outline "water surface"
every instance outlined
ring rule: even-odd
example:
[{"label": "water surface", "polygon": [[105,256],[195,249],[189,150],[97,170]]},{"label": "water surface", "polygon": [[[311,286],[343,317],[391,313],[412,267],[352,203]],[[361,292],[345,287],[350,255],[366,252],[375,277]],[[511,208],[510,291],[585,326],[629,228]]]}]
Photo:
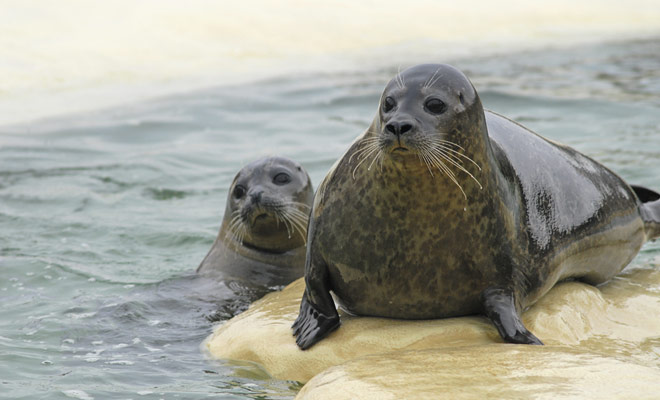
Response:
[{"label": "water surface", "polygon": [[[208,360],[198,346],[216,323],[244,309],[253,294],[195,276],[193,272],[210,247],[219,228],[228,187],[235,173],[245,164],[263,155],[276,154],[299,160],[309,172],[315,187],[349,143],[371,123],[382,89],[400,65],[384,63],[378,67],[355,68],[332,72],[289,73],[249,83],[211,87],[120,107],[0,126],[0,398],[48,399],[293,398],[300,385],[272,379],[256,365]],[[602,162],[630,182],[660,189],[660,37],[581,45],[428,60],[449,62],[466,71],[481,95],[485,107],[512,118],[547,137],[564,142]],[[646,245],[630,268],[653,269],[660,257],[660,242]]]}]

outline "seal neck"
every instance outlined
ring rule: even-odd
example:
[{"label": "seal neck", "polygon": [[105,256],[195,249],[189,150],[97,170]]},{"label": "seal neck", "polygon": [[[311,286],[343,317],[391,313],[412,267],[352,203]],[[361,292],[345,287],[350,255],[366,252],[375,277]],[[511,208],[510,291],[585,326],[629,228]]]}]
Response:
[{"label": "seal neck", "polygon": [[265,256],[280,255],[303,246],[305,242],[297,231],[288,234],[286,230],[273,232],[263,236],[256,237],[249,231],[242,237],[242,241],[238,240],[237,236],[232,234],[229,230],[228,222],[224,219],[218,235],[218,239],[222,239],[230,249],[236,252],[246,251],[264,254]]}]

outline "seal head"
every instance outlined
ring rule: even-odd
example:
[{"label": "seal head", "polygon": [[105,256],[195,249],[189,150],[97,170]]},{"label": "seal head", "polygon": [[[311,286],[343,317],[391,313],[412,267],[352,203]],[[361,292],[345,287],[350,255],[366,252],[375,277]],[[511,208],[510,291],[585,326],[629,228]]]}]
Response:
[{"label": "seal head", "polygon": [[[426,169],[431,177],[438,173],[444,175],[456,185],[464,198],[466,195],[454,169],[468,176],[480,187],[479,182],[470,170],[482,171],[479,163],[466,155],[466,147],[470,148],[473,154],[485,153],[487,139],[484,115],[481,103],[472,85],[462,72],[450,66],[444,65],[426,64],[413,67],[398,75],[387,85],[381,97],[378,116],[362,141],[362,147],[350,155],[366,162],[368,158],[372,167],[377,161],[381,169],[383,163],[396,164],[412,169],[419,168]],[[462,166],[466,163],[471,164],[467,167]],[[362,164],[357,162],[356,168]]]},{"label": "seal head", "polygon": [[198,268],[198,272],[217,274],[232,278],[241,277],[248,279],[254,274],[276,278],[280,269],[283,273],[283,279],[273,279],[279,284],[284,284],[302,275],[306,238],[306,228],[313,195],[311,180],[301,165],[294,161],[283,157],[269,157],[252,162],[244,167],[235,177],[230,187],[223,221],[217,239],[209,252]]}]

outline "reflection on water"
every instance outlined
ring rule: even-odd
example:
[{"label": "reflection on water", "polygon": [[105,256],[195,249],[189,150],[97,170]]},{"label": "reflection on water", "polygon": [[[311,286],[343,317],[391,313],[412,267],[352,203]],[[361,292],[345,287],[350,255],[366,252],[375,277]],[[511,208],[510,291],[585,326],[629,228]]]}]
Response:
[{"label": "reflection on water", "polygon": [[[216,87],[122,107],[9,126],[0,127],[0,346],[0,393],[11,398],[132,398],[258,398],[291,398],[299,386],[269,378],[258,366],[205,360],[197,346],[212,331],[210,319],[222,319],[245,308],[252,293],[235,295],[232,289],[190,276],[213,243],[220,224],[228,187],[235,173],[246,163],[266,154],[279,154],[301,161],[317,186],[331,164],[372,120],[382,88],[399,67],[385,62],[379,67],[363,67],[338,72],[287,74],[259,82]],[[468,72],[488,108],[518,120],[543,135],[567,143],[605,163],[629,182],[659,188],[660,160],[660,53],[657,38],[620,43],[464,57],[444,58],[439,49],[428,61],[449,61]],[[660,242],[647,245],[633,262],[634,268],[652,270],[660,251]],[[657,341],[644,344],[655,355],[658,351]]]}]

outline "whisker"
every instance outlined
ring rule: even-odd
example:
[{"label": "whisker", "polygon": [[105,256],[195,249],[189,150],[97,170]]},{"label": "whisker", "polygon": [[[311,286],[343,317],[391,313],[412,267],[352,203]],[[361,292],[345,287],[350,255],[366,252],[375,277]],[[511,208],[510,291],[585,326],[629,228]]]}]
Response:
[{"label": "whisker", "polygon": [[365,159],[369,157],[373,151],[378,150],[380,146],[378,144],[374,143],[375,144],[372,144],[358,155],[357,159]]},{"label": "whisker", "polygon": [[299,223],[300,227],[304,232],[305,230],[309,220],[307,216],[296,214],[290,214],[289,216],[292,221],[295,221]]},{"label": "whisker", "polygon": [[480,189],[483,189],[483,187],[480,183],[468,170],[458,163],[451,159],[447,157],[445,153],[441,152],[443,151],[439,149],[434,149],[438,154],[441,157],[446,160],[457,168],[462,171],[468,175],[478,184]]},{"label": "whisker", "polygon": [[293,226],[294,226],[299,233],[304,243],[306,244],[306,227],[308,220],[306,217],[297,216],[293,214],[289,215],[289,216]]},{"label": "whisker", "polygon": [[434,174],[433,174],[428,157],[425,152],[419,152],[418,155],[421,163],[423,160],[423,163],[427,168],[432,178],[434,178]]},{"label": "whisker", "polygon": [[361,142],[359,147],[353,152],[349,158],[349,163],[351,162],[353,157],[357,155],[359,160],[361,154],[362,154],[368,151],[374,147],[379,145],[378,143],[379,139],[377,138],[366,138],[372,140],[364,140]]},{"label": "whisker", "polygon": [[472,174],[463,166],[463,162],[461,159],[466,160],[473,164],[481,171],[483,169],[474,160],[453,148],[451,146],[464,150],[461,146],[451,141],[435,137],[427,140],[423,144],[438,157],[447,161],[468,175],[479,185],[480,189],[483,189],[483,187],[476,177]]},{"label": "whisker", "polygon": [[405,85],[403,78],[401,74],[401,67],[399,64],[398,71],[398,72],[396,76],[396,82],[400,89],[402,89],[406,86]]},{"label": "whisker", "polygon": [[354,152],[349,158],[349,162],[351,162],[353,157],[353,156],[357,156],[357,160],[363,157],[365,153],[367,153],[371,150],[376,147],[380,147],[378,143],[371,143],[367,145],[366,145],[359,149]]},{"label": "whisker", "polygon": [[283,221],[285,225],[287,232],[288,238],[291,239],[291,233],[292,229],[290,225],[290,223],[286,217],[286,214],[282,212],[283,211],[279,209],[275,212],[278,214],[279,214]]},{"label": "whisker", "polygon": [[424,83],[423,87],[426,88],[430,87],[431,85],[430,83],[440,70],[440,68],[438,68],[430,78]]},{"label": "whisker", "polygon": [[432,139],[434,142],[436,147],[438,147],[448,151],[455,155],[465,159],[469,161],[481,170],[481,167],[473,160],[469,157],[462,153],[446,145],[450,144],[459,148],[464,151],[462,147],[452,142],[446,140],[438,139]]},{"label": "whisker", "polygon": [[[428,141],[435,143],[449,144],[450,145],[456,147],[461,150],[465,150],[463,147],[456,143],[455,142],[437,137],[430,137],[429,136]],[[430,132],[433,134],[437,134],[438,133]],[[425,134],[428,132],[424,132]]]},{"label": "whisker", "polygon": [[231,230],[233,230],[238,222],[238,218],[240,218],[240,216],[239,216],[231,219],[228,225],[228,228]]},{"label": "whisker", "polygon": [[[242,245],[245,234],[247,230],[246,226],[242,222],[242,220],[238,219],[239,223],[238,224],[234,223],[232,226],[231,224],[229,229],[231,234],[234,239]],[[240,213],[238,216],[240,217]]]},{"label": "whisker", "polygon": [[357,164],[354,168],[352,172],[353,179],[355,179],[355,173],[358,167],[371,157],[371,155],[375,153],[378,154],[379,151],[381,151],[379,147],[375,147],[369,151]]},{"label": "whisker", "polygon": [[[367,170],[370,171],[375,161],[380,158],[381,153],[382,155],[382,151],[380,148],[379,151],[374,157],[374,158],[370,164]],[[382,169],[382,163],[381,165],[381,171]]]},{"label": "whisker", "polygon": [[481,168],[472,160],[468,157],[463,155],[463,154],[453,151],[450,149],[442,145],[437,145],[439,146],[434,146],[436,150],[443,152],[447,157],[462,165],[464,160],[467,160],[471,162],[481,170]]},{"label": "whisker", "polygon": [[451,170],[447,167],[444,163],[440,162],[446,175],[448,176],[459,189],[463,195],[465,199],[466,200],[467,200],[467,196],[462,187]]},{"label": "whisker", "polygon": [[[299,225],[306,225],[307,221],[307,219],[302,217],[291,214],[288,215],[288,216],[291,221],[296,223]],[[304,231],[304,228],[303,229]]]},{"label": "whisker", "polygon": [[308,220],[307,215],[302,213],[297,209],[287,208],[285,214],[289,220],[291,224],[294,231],[298,231],[304,243],[306,244],[306,227]]},{"label": "whisker", "polygon": [[288,238],[291,239],[292,235],[297,231],[306,245],[306,228],[309,218],[308,212],[301,211],[299,208],[301,206],[308,211],[311,207],[309,205],[298,202],[287,202],[279,204],[273,208],[279,219],[281,219],[287,229]]},{"label": "whisker", "polygon": [[[434,166],[440,170],[440,171],[445,173],[459,189],[467,201],[467,197],[462,187],[456,178],[455,174],[449,168],[438,156],[431,151],[427,153],[434,162]],[[427,149],[431,150],[432,148]]]},{"label": "whisker", "polygon": [[435,79],[430,82],[428,87],[432,87],[443,75],[444,74],[439,74]]},{"label": "whisker", "polygon": [[244,242],[245,237],[247,234],[247,229],[246,225],[241,225],[241,228],[239,232],[239,241],[242,245]]},{"label": "whisker", "polygon": [[[233,217],[230,221],[229,225],[228,226],[229,233],[234,237],[234,239],[238,240],[238,234],[241,228],[243,227],[244,223],[242,220],[241,213],[240,215],[240,210],[237,210],[232,213]],[[242,241],[239,240],[241,243],[242,245]]]},{"label": "whisker", "polygon": [[287,211],[288,212],[293,215],[299,216],[307,219],[309,214],[301,211],[295,208],[288,208]]}]

